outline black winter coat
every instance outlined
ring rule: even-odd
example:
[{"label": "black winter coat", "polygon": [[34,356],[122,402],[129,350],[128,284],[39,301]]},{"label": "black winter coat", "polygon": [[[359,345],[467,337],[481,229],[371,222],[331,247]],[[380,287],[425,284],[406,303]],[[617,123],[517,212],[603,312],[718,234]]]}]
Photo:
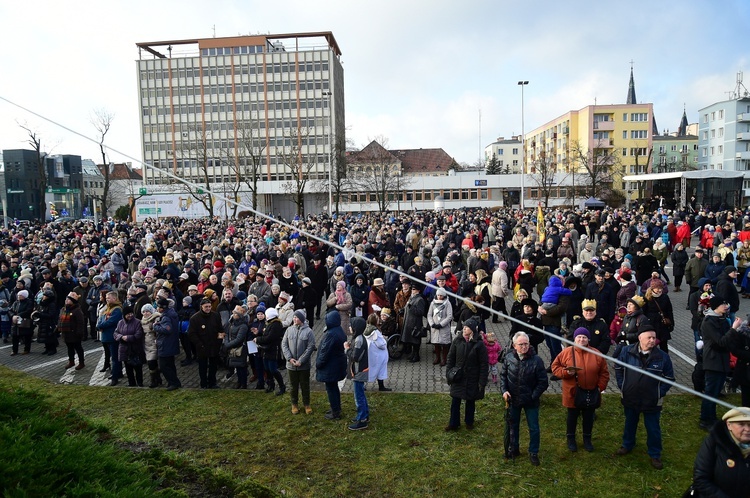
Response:
[{"label": "black winter coat", "polygon": [[572,334],[577,328],[582,327],[588,330],[590,335],[589,347],[599,350],[603,354],[607,354],[610,348],[611,344],[609,333],[609,324],[602,318],[597,316],[594,320],[588,321],[581,317],[572,322],[568,327],[568,329]]},{"label": "black winter coat", "polygon": [[273,360],[277,359],[280,354],[280,348],[284,333],[284,328],[281,322],[278,318],[275,318],[266,322],[262,335],[256,338],[256,342],[258,346],[261,346],[263,358]]},{"label": "black winter coat", "polygon": [[729,356],[729,345],[732,340],[733,331],[726,317],[717,315],[711,311],[708,311],[702,323],[701,332],[704,341],[703,354],[703,369],[706,370],[726,373],[730,373]]},{"label": "black winter coat", "polygon": [[750,325],[744,324],[735,335],[733,334],[729,344],[730,353],[736,356],[737,360],[733,375],[734,380],[745,389],[750,389]]},{"label": "black winter coat", "polygon": [[446,372],[455,366],[463,366],[463,374],[460,380],[450,385],[450,396],[464,400],[474,400],[483,399],[489,371],[488,360],[488,354],[484,342],[479,334],[475,334],[468,343],[464,338],[460,333],[451,344],[446,363]]},{"label": "black winter coat", "polygon": [[222,324],[220,315],[214,311],[207,314],[202,312],[196,313],[190,318],[188,328],[188,335],[191,342],[195,345],[197,358],[203,358],[218,357],[222,341],[217,335],[224,331]]},{"label": "black winter coat", "polygon": [[529,348],[529,352],[522,360],[514,349],[510,349],[504,356],[500,380],[500,389],[502,393],[509,392],[511,396],[511,404],[515,407],[538,407],[541,395],[545,392],[548,387],[549,383],[543,361],[536,353],[533,348]]},{"label": "black winter coat", "polygon": [[[665,293],[658,297],[652,296],[652,299],[646,301],[644,308],[644,313],[654,327],[656,332],[656,336],[658,340],[662,341],[671,339],[671,332],[674,328],[674,318],[672,304],[670,299]],[[669,325],[662,322],[662,316],[670,321]]]},{"label": "black winter coat", "polygon": [[737,312],[739,309],[740,300],[738,291],[732,279],[726,273],[722,273],[717,282],[714,290],[714,294],[723,298],[730,306],[730,312]]},{"label": "black winter coat", "polygon": [[739,447],[732,438],[724,421],[715,424],[703,442],[694,462],[693,486],[699,497],[735,497],[746,496],[750,485],[750,458],[744,458]]}]

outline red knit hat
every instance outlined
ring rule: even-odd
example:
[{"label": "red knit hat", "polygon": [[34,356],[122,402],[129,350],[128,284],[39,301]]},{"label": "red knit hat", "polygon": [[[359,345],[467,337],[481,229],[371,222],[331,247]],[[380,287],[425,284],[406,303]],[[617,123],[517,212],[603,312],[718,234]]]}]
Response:
[{"label": "red knit hat", "polygon": [[222,268],[224,267],[224,263],[220,260],[218,260],[213,263],[213,264],[215,268]]}]

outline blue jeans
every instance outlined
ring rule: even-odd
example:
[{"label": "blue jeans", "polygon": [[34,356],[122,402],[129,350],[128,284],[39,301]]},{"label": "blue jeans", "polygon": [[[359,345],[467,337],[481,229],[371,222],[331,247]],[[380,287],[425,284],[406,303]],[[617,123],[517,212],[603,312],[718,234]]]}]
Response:
[{"label": "blue jeans", "polygon": [[356,419],[359,421],[365,421],[369,419],[369,408],[367,400],[365,393],[365,383],[358,381],[354,381],[354,397],[355,403],[357,410],[357,414]]},{"label": "blue jeans", "polygon": [[[704,393],[710,397],[717,398],[726,380],[726,374],[722,372],[707,370],[704,372],[705,376],[705,386]],[[717,421],[716,410],[716,403],[703,398],[701,405],[700,419],[701,421],[711,423]]]},{"label": "blue jeans", "polygon": [[660,416],[661,412],[657,411],[653,412],[643,412],[630,408],[624,407],[625,421],[622,443],[623,447],[631,451],[634,447],[636,442],[636,433],[641,413],[643,413],[644,425],[647,435],[647,453],[652,458],[661,458],[662,444],[660,421]]},{"label": "blue jeans", "polygon": [[119,359],[119,343],[116,342],[108,343],[110,351],[111,370],[112,374],[112,380],[118,380],[123,377],[122,367],[122,363]]},{"label": "blue jeans", "polygon": [[325,382],[326,391],[331,409],[333,413],[341,413],[341,394],[338,385],[338,381],[332,382]]},{"label": "blue jeans", "polygon": [[[449,426],[454,427],[460,427],[460,410],[462,399],[457,397],[452,397],[452,401],[451,405],[450,414]],[[475,407],[475,400],[466,400],[465,415],[464,420],[467,425],[474,425]]]},{"label": "blue jeans", "polygon": [[510,410],[512,435],[511,444],[513,449],[519,448],[519,434],[521,410],[524,410],[528,427],[530,438],[528,450],[530,454],[538,454],[540,447],[539,407],[519,407],[511,405]]},{"label": "blue jeans", "polygon": [[[560,340],[549,336],[545,334],[545,341],[548,348],[550,352],[550,365],[557,356],[562,350],[562,344]],[[561,328],[556,326],[544,326],[544,330],[559,337],[561,336]]]}]

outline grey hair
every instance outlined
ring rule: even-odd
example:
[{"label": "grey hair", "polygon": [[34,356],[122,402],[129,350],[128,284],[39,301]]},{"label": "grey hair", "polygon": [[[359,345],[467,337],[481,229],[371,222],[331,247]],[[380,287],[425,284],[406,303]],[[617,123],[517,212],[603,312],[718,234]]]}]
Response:
[{"label": "grey hair", "polygon": [[514,333],[512,340],[513,344],[515,345],[517,341],[517,339],[522,338],[526,338],[528,341],[529,337],[528,334],[522,331],[521,331]]}]

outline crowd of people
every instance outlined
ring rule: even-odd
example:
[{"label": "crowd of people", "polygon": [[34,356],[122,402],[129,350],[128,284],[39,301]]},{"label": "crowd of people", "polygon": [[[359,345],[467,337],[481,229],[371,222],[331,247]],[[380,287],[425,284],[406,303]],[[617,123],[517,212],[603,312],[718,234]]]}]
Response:
[{"label": "crowd of people", "polygon": [[[364,386],[371,381],[387,392],[388,338],[398,334],[399,353],[409,362],[419,362],[424,338],[432,348],[431,361],[450,374],[452,402],[447,432],[460,428],[460,406],[465,401],[464,425],[474,428],[474,402],[483,398],[488,381],[497,384],[510,409],[511,436],[506,458],[519,455],[518,427],[522,410],[530,430],[529,459],[539,465],[539,399],[551,382],[562,381],[563,404],[568,410],[567,447],[577,452],[576,425],[582,419],[583,448],[591,452],[594,414],[610,376],[606,362],[590,351],[612,355],[632,368],[614,368],[624,407],[624,430],[618,456],[632,452],[639,418],[643,414],[651,465],[662,468],[659,416],[669,385],[641,373],[645,369],[669,381],[674,378],[668,345],[675,327],[675,310],[669,295],[688,287],[696,359],[702,361],[706,394],[717,397],[730,371],[730,354],[737,359],[733,369],[746,406],[750,397],[750,326],[736,315],[741,297],[750,297],[750,215],[740,211],[709,212],[621,210],[469,210],[399,214],[377,213],[332,217],[310,216],[285,223],[265,219],[219,220],[160,219],[137,224],[109,221],[99,226],[84,222],[15,226],[3,231],[4,245],[0,265],[0,328],[4,342],[12,342],[12,355],[30,353],[34,338],[53,356],[61,338],[68,350],[67,368],[85,369],[82,340],[100,341],[112,386],[126,377],[129,386],[181,388],[175,363],[197,364],[201,388],[216,389],[219,368],[242,389],[252,388],[284,396],[289,382],[292,414],[310,413],[310,372],[315,361],[316,380],[325,384],[330,404],[328,419],[342,418],[339,382],[347,376],[353,380],[357,415],[350,429],[367,428],[370,416]],[[716,405],[704,400],[699,423],[707,431],[717,425]],[[486,325],[513,317],[508,338],[497,338]],[[311,330],[317,320],[325,320],[325,335],[318,345]],[[549,364],[538,355],[540,346],[549,350]],[[562,336],[573,340],[576,346],[563,348]],[[671,261],[673,285],[664,269]]]}]

